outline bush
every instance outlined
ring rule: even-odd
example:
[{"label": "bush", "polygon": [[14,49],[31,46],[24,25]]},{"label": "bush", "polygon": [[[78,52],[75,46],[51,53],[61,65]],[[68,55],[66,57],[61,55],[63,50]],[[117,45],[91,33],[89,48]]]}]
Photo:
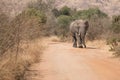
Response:
[{"label": "bush", "polygon": [[116,16],[113,16],[112,24],[111,28],[114,33],[120,33],[120,15]]},{"label": "bush", "polygon": [[112,23],[111,27],[109,29],[111,33],[108,38],[107,41],[108,45],[109,44],[111,48],[110,50],[114,51],[114,55],[116,56],[120,56],[120,15],[116,16],[113,16]]},{"label": "bush", "polygon": [[[52,5],[50,2],[49,4],[45,3],[43,0],[37,0],[35,2],[33,1],[33,2],[32,1],[28,4],[28,8],[34,8],[43,12],[47,12],[48,11],[48,9],[50,7],[50,5]],[[49,5],[49,4],[51,4]],[[49,7],[48,7],[49,6]]]},{"label": "bush", "polygon": [[58,24],[59,25],[56,29],[57,35],[64,37],[67,37],[69,32],[69,24],[71,23],[72,19],[72,17],[64,15],[62,15],[57,18]]},{"label": "bush", "polygon": [[41,31],[42,35],[47,36],[49,36],[55,34],[55,27],[57,26],[56,23],[56,17],[54,16],[57,16],[53,14],[56,14],[56,10],[52,7],[55,7],[53,6],[54,2],[54,0],[48,0],[46,1],[42,0],[38,0],[34,3],[31,3],[29,4],[29,8],[33,8],[42,12],[45,13],[45,14],[47,18],[46,17],[46,21],[45,25],[41,25],[43,26],[41,30],[42,32]]},{"label": "bush", "polygon": [[120,45],[118,46],[116,46],[114,54],[115,56],[120,57]]},{"label": "bush", "polygon": [[[40,23],[46,23],[47,18],[45,14],[46,13],[41,12],[41,11],[34,8],[29,8],[29,9],[25,11],[25,16],[34,17],[38,18]],[[24,13],[24,12],[23,11],[23,13]]]},{"label": "bush", "polygon": [[[42,31],[43,31],[44,24],[46,24],[46,19],[47,19],[45,14],[41,11],[33,8],[30,8],[24,11],[20,14],[10,20],[9,21],[9,17],[3,13],[0,14],[0,80],[24,80],[24,76],[25,72],[30,64],[35,63],[38,58],[39,60],[39,54],[37,53],[41,53],[42,49],[41,48],[42,45],[40,45],[42,43],[39,43],[31,42],[36,39],[37,38],[41,38],[42,34],[43,35]],[[33,46],[33,43],[36,44]],[[41,42],[40,40],[39,42]]]},{"label": "bush", "polygon": [[106,39],[107,35],[108,37],[109,28],[111,24],[107,24],[111,22],[110,21],[108,18],[98,18],[100,17],[94,18],[94,17],[90,19],[89,20],[89,27],[87,37],[89,40],[102,39]]},{"label": "bush", "polygon": [[[43,49],[41,44],[42,44],[41,40],[36,42],[36,38],[40,38],[44,35],[45,35],[47,31],[46,32],[46,27],[45,25],[47,21],[47,18],[45,13],[46,7],[47,6],[43,4],[39,8],[38,5],[33,5],[29,6],[29,8],[24,11],[13,18],[9,18],[8,16],[10,15],[5,15],[5,13],[0,12],[0,80],[24,80],[26,69],[27,71],[28,66],[32,65],[31,64],[36,62],[39,61],[40,54],[40,52],[41,54]],[[43,0],[39,0],[40,2]],[[37,4],[39,4],[38,2]],[[42,6],[44,5],[44,7]]]},{"label": "bush", "polygon": [[[115,55],[115,56],[118,57],[120,56],[120,43],[118,38],[120,37],[113,36],[111,38],[110,36],[107,40],[107,43],[110,47],[110,51],[111,51],[115,52],[112,54]],[[120,35],[119,34],[119,36],[120,36]]]},{"label": "bush", "polygon": [[71,13],[71,9],[69,7],[65,6],[60,9],[60,13],[61,15],[65,15],[69,16]]},{"label": "bush", "polygon": [[2,55],[8,50],[14,46],[15,42],[15,38],[16,34],[15,35],[16,30],[14,26],[11,26],[11,24],[8,16],[3,13],[0,13],[0,55]]},{"label": "bush", "polygon": [[16,54],[16,50],[15,48],[12,50],[7,51],[7,53],[2,56],[0,56],[0,80],[27,80],[23,78],[25,78],[26,71],[28,70],[28,66],[30,66],[30,65],[39,61],[40,55],[42,52],[44,48],[41,43],[38,43],[42,41],[29,41],[31,42],[24,43],[20,43],[19,52],[20,53]]},{"label": "bush", "polygon": [[[20,14],[17,16],[16,17],[12,22],[13,24],[12,25],[16,27],[18,26],[20,33],[19,35],[20,39],[25,40],[31,40],[41,37],[43,33],[42,32],[42,28],[43,30],[45,23],[46,25],[46,19],[47,19],[45,14],[42,12],[38,10],[33,8],[30,8],[24,11]],[[20,25],[17,25],[18,24]]]},{"label": "bush", "polygon": [[54,8],[52,11],[55,17],[59,17],[60,15],[60,13],[58,9]]},{"label": "bush", "polygon": [[72,17],[68,16],[62,15],[61,16],[57,18],[58,22],[59,25],[64,27],[68,26],[71,21],[72,21]]},{"label": "bush", "polygon": [[109,50],[114,51],[116,47],[117,46],[118,46],[117,38],[113,37],[112,37],[108,39],[107,40],[107,44],[110,45],[110,46],[111,49]]},{"label": "bush", "polygon": [[73,16],[74,19],[89,19],[93,17],[93,16],[99,18],[103,18],[108,16],[97,8],[91,8],[87,10],[83,10],[75,12]]}]

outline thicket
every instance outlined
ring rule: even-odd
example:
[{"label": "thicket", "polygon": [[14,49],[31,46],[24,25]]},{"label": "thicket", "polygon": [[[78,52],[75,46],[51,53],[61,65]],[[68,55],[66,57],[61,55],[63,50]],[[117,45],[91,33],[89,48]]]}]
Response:
[{"label": "thicket", "polygon": [[59,37],[63,38],[63,39],[68,37],[69,35],[69,26],[72,20],[72,17],[70,16],[64,15],[62,15],[57,18],[58,26],[56,28],[56,32]]},{"label": "thicket", "polygon": [[73,14],[73,18],[76,19],[90,19],[94,17],[99,18],[103,18],[108,17],[106,16],[108,15],[103,12],[98,8],[90,8],[87,10],[83,10],[77,11]]},{"label": "thicket", "polygon": [[67,16],[71,15],[71,8],[70,8],[66,6],[62,7],[59,11],[61,16],[62,15],[69,15]]}]

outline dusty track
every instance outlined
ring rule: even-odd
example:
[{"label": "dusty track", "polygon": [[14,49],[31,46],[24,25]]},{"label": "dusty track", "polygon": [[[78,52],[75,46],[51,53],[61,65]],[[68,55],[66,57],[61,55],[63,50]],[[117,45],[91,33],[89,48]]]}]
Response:
[{"label": "dusty track", "polygon": [[67,43],[58,43],[50,42],[49,44],[48,42],[48,47],[42,56],[41,62],[33,65],[34,66],[31,66],[30,70],[32,70],[27,73],[27,79],[30,80],[120,80],[120,62],[115,59],[110,56],[112,55],[106,54],[109,52],[106,50],[97,48],[93,46],[90,46],[85,49],[73,48],[72,49],[71,44]]}]

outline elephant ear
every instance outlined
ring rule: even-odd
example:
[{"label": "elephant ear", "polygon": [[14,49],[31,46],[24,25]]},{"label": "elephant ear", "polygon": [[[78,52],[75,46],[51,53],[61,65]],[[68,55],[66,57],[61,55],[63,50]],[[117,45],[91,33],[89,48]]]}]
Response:
[{"label": "elephant ear", "polygon": [[86,21],[85,20],[86,30],[88,30],[89,24],[89,23],[90,22]]}]

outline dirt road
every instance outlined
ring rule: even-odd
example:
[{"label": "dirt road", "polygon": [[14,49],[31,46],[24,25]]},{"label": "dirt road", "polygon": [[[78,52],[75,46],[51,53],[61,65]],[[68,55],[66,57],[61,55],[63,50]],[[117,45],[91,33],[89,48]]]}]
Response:
[{"label": "dirt road", "polygon": [[48,42],[48,47],[44,53],[41,58],[42,58],[40,63],[37,63],[32,66],[31,66],[30,70],[32,70],[28,72],[27,77],[28,80],[120,80],[120,62],[114,58],[109,55],[107,50],[103,49],[97,48],[94,46],[87,45],[89,46],[85,49],[73,48],[71,45],[73,44],[65,43],[50,42],[49,44]]}]

